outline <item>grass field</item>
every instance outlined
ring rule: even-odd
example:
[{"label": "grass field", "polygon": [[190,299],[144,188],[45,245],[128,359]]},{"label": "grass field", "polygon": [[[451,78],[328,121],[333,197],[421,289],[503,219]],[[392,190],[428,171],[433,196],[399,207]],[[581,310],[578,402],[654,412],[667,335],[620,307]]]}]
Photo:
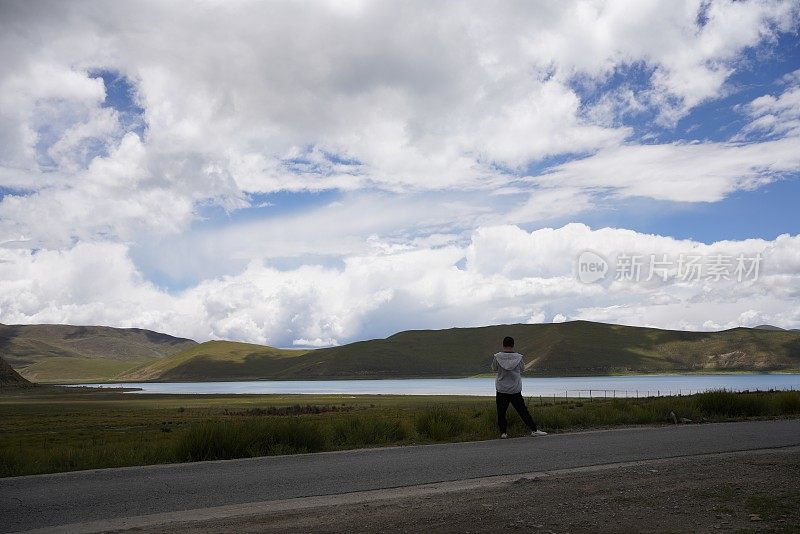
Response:
[{"label": "grass field", "polygon": [[[109,390],[69,389],[42,386],[0,392],[0,477],[96,468],[334,450],[387,445],[478,440],[496,438],[494,399],[478,397],[220,395],[132,395]],[[715,392],[690,396],[641,399],[540,401],[528,399],[539,427],[550,432],[638,424],[671,424],[669,413],[696,421],[717,421],[756,417],[800,416],[800,392],[740,393]],[[514,412],[509,410],[510,434],[522,435],[524,427]]]},{"label": "grass field", "polygon": [[23,376],[29,381],[41,383],[61,383],[102,382],[110,380],[129,369],[133,365],[146,365],[152,363],[154,359],[133,359],[121,361],[110,359],[73,357],[53,357],[36,362],[26,367],[23,372]]}]

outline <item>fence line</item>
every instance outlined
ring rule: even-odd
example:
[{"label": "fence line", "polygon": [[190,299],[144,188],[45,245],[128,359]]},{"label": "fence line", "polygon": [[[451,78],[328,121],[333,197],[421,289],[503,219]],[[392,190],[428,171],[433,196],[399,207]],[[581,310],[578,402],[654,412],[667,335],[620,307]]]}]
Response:
[{"label": "fence line", "polygon": [[[578,399],[583,400],[591,400],[625,398],[646,398],[672,396],[681,396],[698,394],[716,390],[716,388],[706,389],[680,389],[657,390],[640,390],[636,389],[632,390],[612,389],[588,389],[564,390],[563,395],[561,393],[543,394],[538,395],[539,401],[542,402],[551,398],[554,402],[562,400],[565,401]],[[758,389],[753,390],[745,390],[739,391],[745,393],[756,393],[762,391]],[[786,391],[795,391],[794,386],[790,386]],[[779,390],[766,390],[769,391],[781,391]]]}]

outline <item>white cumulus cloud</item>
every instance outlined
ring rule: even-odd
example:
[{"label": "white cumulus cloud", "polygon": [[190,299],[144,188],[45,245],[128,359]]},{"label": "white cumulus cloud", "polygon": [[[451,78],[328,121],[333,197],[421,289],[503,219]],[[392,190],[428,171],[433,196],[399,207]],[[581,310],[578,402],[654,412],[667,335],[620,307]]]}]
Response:
[{"label": "white cumulus cloud", "polygon": [[[635,196],[669,202],[717,202],[736,191],[754,189],[800,170],[797,72],[735,109],[746,124],[728,138],[652,142],[652,131],[667,131],[699,106],[737,91],[731,80],[755,52],[769,57],[776,42],[797,31],[800,12],[797,1],[596,1],[483,3],[379,2],[125,2],[32,0],[0,3],[0,314],[2,322],[75,322],[147,327],[201,339],[228,338],[290,346],[319,346],[390,333],[400,329],[585,318],[689,328],[768,322],[796,327],[797,236],[705,244],[624,230],[568,224],[597,207]],[[574,275],[574,258],[587,248],[614,258],[625,252],[677,254],[687,251],[764,254],[764,277],[750,284],[615,283],[579,284]],[[310,202],[292,207],[292,193]]]},{"label": "white cumulus cloud", "polygon": [[[199,339],[223,338],[285,346],[321,346],[386,335],[402,329],[586,319],[670,328],[703,329],[767,323],[794,328],[800,323],[800,236],[783,235],[774,240],[723,241],[709,244],[612,228],[592,229],[580,223],[529,232],[512,225],[478,228],[464,245],[420,246],[391,252],[381,251],[347,257],[341,267],[303,266],[282,271],[255,260],[235,274],[207,279],[178,293],[165,291],[146,281],[133,264],[124,245],[115,244],[80,244],[65,252],[46,250],[3,250],[0,266],[0,320],[6,323],[64,322],[146,327]],[[727,279],[713,280],[710,271],[690,280],[676,276],[680,255],[702,256],[706,262],[721,254],[730,260]],[[576,262],[582,250],[595,250],[613,263],[606,280],[586,285],[576,277]],[[644,268],[640,280],[618,279],[614,261],[624,254],[641,256]],[[646,279],[649,255],[670,258],[669,279]],[[760,254],[759,272],[737,279],[734,260],[740,255],[750,258]]]}]

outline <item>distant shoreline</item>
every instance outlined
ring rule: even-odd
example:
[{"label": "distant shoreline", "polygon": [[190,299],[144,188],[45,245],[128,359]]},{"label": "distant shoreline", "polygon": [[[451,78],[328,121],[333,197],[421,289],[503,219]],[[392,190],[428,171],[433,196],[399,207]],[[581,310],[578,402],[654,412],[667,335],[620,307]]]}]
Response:
[{"label": "distant shoreline", "polygon": [[[182,380],[178,379],[164,380],[105,380],[81,381],[41,381],[37,384],[70,386],[90,384],[127,384],[150,383],[154,384],[165,383],[204,383],[227,382],[319,382],[363,380],[451,380],[489,378],[494,378],[494,374],[488,373],[484,374],[465,376],[420,376],[416,375],[402,376],[345,376],[302,378],[233,378],[198,380],[194,379]],[[655,373],[633,373],[585,374],[547,374],[523,375],[523,378],[589,378],[612,377],[645,377],[668,376],[730,376],[753,375],[795,375],[800,374],[800,369],[773,371],[686,371]]]}]

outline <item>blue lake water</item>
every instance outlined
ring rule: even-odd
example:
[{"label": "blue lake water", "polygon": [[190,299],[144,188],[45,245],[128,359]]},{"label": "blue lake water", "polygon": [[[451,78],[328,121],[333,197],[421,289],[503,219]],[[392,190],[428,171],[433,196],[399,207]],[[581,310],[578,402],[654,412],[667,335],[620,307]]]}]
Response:
[{"label": "blue lake water", "polygon": [[[449,395],[494,396],[494,378],[455,378],[451,379],[419,379],[264,381],[88,384],[89,386],[112,388],[125,387],[142,389],[131,393],[194,394],[330,394],[354,395],[373,394],[398,395]],[[657,375],[523,378],[523,396],[626,397],[684,394],[721,389],[732,391],[800,390],[800,374],[737,374],[719,375],[710,374],[706,375]]]}]

